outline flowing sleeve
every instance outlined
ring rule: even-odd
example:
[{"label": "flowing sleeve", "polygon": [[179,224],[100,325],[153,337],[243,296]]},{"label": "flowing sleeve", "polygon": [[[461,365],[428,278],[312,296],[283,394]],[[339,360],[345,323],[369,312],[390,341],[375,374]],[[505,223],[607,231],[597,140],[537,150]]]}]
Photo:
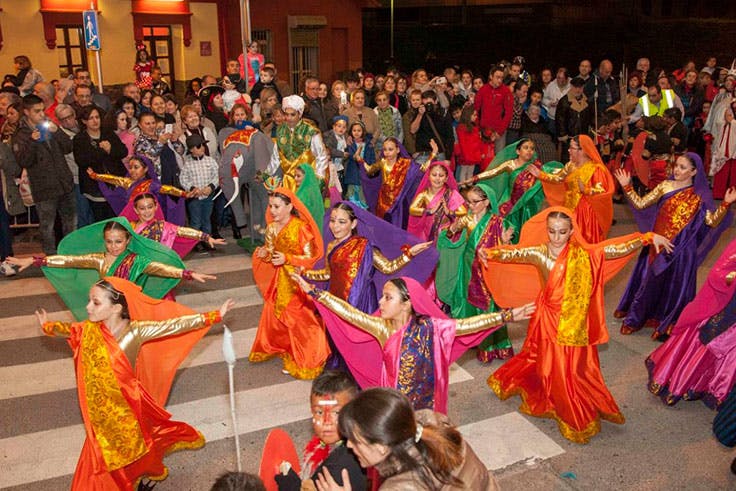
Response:
[{"label": "flowing sleeve", "polygon": [[318,302],[334,313],[345,321],[376,338],[382,347],[391,334],[390,326],[388,321],[361,311],[352,306],[348,303],[324,290],[314,289],[310,294],[314,300]]},{"label": "flowing sleeve", "polygon": [[459,336],[467,335],[500,327],[506,323],[512,321],[513,317],[511,309],[503,309],[505,310],[495,312],[482,314],[464,319],[457,319],[456,323],[456,335]]},{"label": "flowing sleeve", "polygon": [[510,247],[498,246],[486,250],[488,261],[519,264],[527,264],[535,266],[539,268],[545,268],[547,260],[546,246],[544,245],[528,247]]},{"label": "flowing sleeve", "polygon": [[132,184],[132,180],[130,178],[109,174],[95,174],[90,177],[94,180],[109,184],[118,187],[122,187],[126,189],[130,188]]},{"label": "flowing sleeve", "polygon": [[630,184],[623,188],[625,194],[630,203],[635,209],[640,210],[647,208],[656,204],[663,195],[665,194],[664,183],[659,183],[652,191],[641,197],[636,193],[631,184]]},{"label": "flowing sleeve", "polygon": [[550,173],[543,171],[540,172],[539,179],[545,182],[559,184],[564,183],[565,178],[570,171],[570,166],[573,164],[569,163],[562,168],[556,171],[557,172]]},{"label": "flowing sleeve", "polygon": [[316,244],[313,235],[305,225],[299,229],[299,242],[301,249],[301,254],[285,254],[287,264],[294,266],[308,268],[314,265],[316,253]]},{"label": "flowing sleeve", "polygon": [[379,160],[372,164],[365,163],[363,163],[366,173],[370,176],[372,176],[379,172],[381,168],[381,160]]},{"label": "flowing sleeve", "polygon": [[161,321],[131,321],[131,327],[137,331],[141,343],[164,337],[181,334],[194,330],[209,327],[221,321],[221,317],[219,311],[211,311],[203,314],[195,314],[183,316]]},{"label": "flowing sleeve", "polygon": [[179,268],[158,262],[152,261],[146,265],[143,272],[151,276],[155,276],[169,278],[183,278],[184,270]]},{"label": "flowing sleeve", "polygon": [[596,168],[588,183],[585,184],[585,189],[583,194],[590,196],[601,194],[603,194],[610,191],[609,186],[609,180],[608,175],[606,175],[607,170]]},{"label": "flowing sleeve", "polygon": [[505,172],[511,172],[512,170],[513,161],[509,160],[491,169],[489,169],[474,176],[473,181],[476,182],[492,179]]},{"label": "flowing sleeve", "polygon": [[[303,275],[307,280],[315,282],[328,282],[331,276],[330,273],[329,259],[326,257],[325,260],[325,267],[320,269],[313,269],[304,271]],[[334,247],[332,242],[328,246],[326,255],[327,257],[330,253]]]},{"label": "flowing sleeve", "polygon": [[427,210],[430,201],[428,195],[426,191],[422,191],[414,198],[410,206],[409,210],[410,216],[422,217]]},{"label": "flowing sleeve", "polygon": [[604,253],[606,259],[615,259],[627,256],[638,250],[644,246],[652,243],[653,233],[649,232],[644,234],[637,234],[640,236],[617,243],[611,243],[607,244],[603,247]]},{"label": "flowing sleeve", "polygon": [[178,237],[191,239],[199,241],[204,241],[208,240],[209,236],[205,233],[199,230],[187,227],[179,226],[177,228],[176,234]]},{"label": "flowing sleeve", "polygon": [[96,254],[75,255],[55,255],[47,256],[42,259],[42,266],[54,268],[69,268],[90,269],[94,269],[99,272],[103,272],[104,262],[104,256],[101,254]]},{"label": "flowing sleeve", "polygon": [[373,252],[373,266],[382,273],[388,275],[394,274],[405,266],[412,260],[408,253],[403,253],[392,261],[387,258],[378,250],[374,247]]},{"label": "flowing sleeve", "polygon": [[174,186],[168,185],[162,185],[159,190],[159,193],[168,195],[176,197],[186,197],[187,192]]},{"label": "flowing sleeve", "polygon": [[42,329],[43,333],[47,336],[56,337],[68,337],[71,335],[72,323],[56,321],[52,322],[47,322],[43,324]]},{"label": "flowing sleeve", "polygon": [[706,211],[705,220],[706,225],[712,228],[718,227],[724,219],[727,214],[729,210],[729,205],[724,202],[722,202],[716,209],[715,211]]}]

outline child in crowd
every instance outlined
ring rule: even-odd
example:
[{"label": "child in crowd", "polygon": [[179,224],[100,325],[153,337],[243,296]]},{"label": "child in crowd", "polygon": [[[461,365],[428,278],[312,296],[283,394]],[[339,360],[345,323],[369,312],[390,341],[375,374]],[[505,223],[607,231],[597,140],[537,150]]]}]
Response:
[{"label": "child in crowd", "polygon": [[458,182],[466,181],[485,168],[495,155],[492,142],[487,142],[481,139],[480,131],[477,121],[477,111],[470,105],[463,108],[456,130],[457,136],[457,143],[454,147],[453,152],[453,159],[455,162],[455,175]]},{"label": "child in crowd", "polygon": [[[199,134],[192,134],[186,138],[186,145],[188,150],[180,176],[180,181],[184,189],[189,191],[193,197],[187,202],[187,208],[189,213],[190,227],[208,234],[211,234],[211,225],[210,216],[212,212],[213,204],[212,192],[217,188],[219,178],[217,162],[211,157],[205,154],[205,141]],[[205,248],[211,250],[211,246],[200,243],[196,248],[201,251]]]},{"label": "child in crowd", "polygon": [[359,392],[357,384],[347,372],[334,370],[326,370],[313,381],[310,396],[310,404],[314,436],[305,446],[300,477],[292,468],[292,463],[284,461],[279,468],[280,473],[275,476],[279,491],[298,491],[302,489],[315,489],[318,478],[326,468],[338,483],[342,487],[342,471],[347,470],[352,490],[366,490],[366,477],[353,452],[348,449],[338,431],[338,416],[343,406],[350,402]]},{"label": "child in crowd", "polygon": [[250,94],[253,101],[259,100],[261,91],[265,88],[270,88],[275,91],[279,102],[282,100],[282,96],[277,87],[274,81],[275,75],[274,69],[270,67],[264,67],[260,69],[260,80],[254,84]]},{"label": "child in crowd", "polygon": [[332,130],[327,131],[324,136],[324,143],[330,153],[331,159],[331,163],[330,172],[334,170],[337,174],[341,185],[344,190],[345,186],[345,163],[349,156],[347,149],[347,140],[346,136],[348,120],[347,116],[339,115],[333,118]]},{"label": "child in crowd", "polygon": [[345,169],[345,186],[342,187],[346,190],[344,198],[354,202],[366,210],[368,206],[361,184],[361,172],[360,167],[364,164],[369,166],[375,163],[376,159],[376,155],[374,147],[372,143],[372,135],[366,133],[366,129],[362,122],[355,122],[350,125],[349,133],[352,138],[352,142],[347,148],[347,152],[349,156]]}]

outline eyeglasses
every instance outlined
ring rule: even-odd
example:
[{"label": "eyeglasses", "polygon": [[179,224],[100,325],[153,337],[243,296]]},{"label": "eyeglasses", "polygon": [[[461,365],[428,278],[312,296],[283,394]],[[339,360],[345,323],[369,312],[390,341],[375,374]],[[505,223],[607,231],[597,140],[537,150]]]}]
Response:
[{"label": "eyeglasses", "polygon": [[75,119],[75,115],[71,114],[68,115],[59,117],[59,120],[62,121],[73,119]]}]

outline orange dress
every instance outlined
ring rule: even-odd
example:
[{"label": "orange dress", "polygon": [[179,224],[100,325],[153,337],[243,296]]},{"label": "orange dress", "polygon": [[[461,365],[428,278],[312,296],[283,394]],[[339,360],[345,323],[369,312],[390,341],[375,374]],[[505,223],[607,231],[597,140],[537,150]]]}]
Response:
[{"label": "orange dress", "polygon": [[[582,227],[581,232],[587,243],[594,244],[603,241],[607,236],[613,221],[613,212],[612,197],[615,190],[615,183],[611,174],[602,162],[601,158],[595,146],[590,138],[584,135],[579,135],[580,145],[591,160],[577,167],[571,161],[558,172],[551,174],[542,171],[539,178],[542,184],[547,200],[551,206],[562,206],[569,209],[574,210],[577,223]],[[580,190],[579,182],[584,183],[584,191]]]},{"label": "orange dress", "polygon": [[[489,377],[488,384],[501,400],[517,394],[522,396],[521,411],[530,415],[556,419],[562,436],[576,443],[585,443],[600,430],[600,419],[622,424],[625,420],[605,384],[600,369],[597,346],[608,341],[602,287],[649,238],[641,234],[633,234],[594,245],[589,244],[576,232],[567,245],[556,258],[552,256],[545,241],[540,240],[545,234],[547,215],[552,211],[563,210],[571,217],[573,212],[560,208],[550,208],[532,218],[522,230],[521,245],[496,247],[488,250],[489,265],[484,272],[484,278],[500,305],[518,305],[536,298],[537,309],[530,321],[526,340],[520,352]],[[509,277],[519,278],[517,290],[506,289]],[[539,231],[533,235],[528,232],[536,227]],[[543,244],[529,246],[535,240]]]},{"label": "orange dress", "polygon": [[[311,215],[291,191],[279,187],[276,191],[289,196],[299,213],[299,217],[293,216],[278,233],[274,223],[268,223],[264,248],[270,253],[264,260],[253,255],[253,272],[256,283],[264,299],[264,305],[257,332],[249,357],[250,362],[260,362],[278,356],[282,358],[284,368],[295,378],[312,379],[319,375],[330,352],[323,323],[317,317],[311,300],[288,275],[296,268],[312,269],[322,255],[323,247],[322,241]],[[276,251],[285,253],[286,263],[281,266],[272,266],[270,254]]]},{"label": "orange dress", "polygon": [[[168,477],[168,470],[163,461],[164,456],[176,450],[201,448],[205,439],[196,429],[185,423],[171,420],[171,415],[163,408],[176,368],[193,344],[206,333],[208,327],[220,320],[218,311],[174,317],[190,310],[172,302],[152,299],[140,293],[140,287],[117,278],[105,278],[125,294],[132,320],[119,339],[115,339],[104,323],[87,321],[73,323],[47,322],[43,327],[45,335],[66,337],[73,351],[79,403],[85,427],[86,437],[73,478],[72,490],[134,490],[142,477],[158,481]],[[162,320],[141,321],[134,320],[154,310]],[[147,374],[154,383],[150,388],[138,376]],[[130,359],[136,361],[134,369]]]}]

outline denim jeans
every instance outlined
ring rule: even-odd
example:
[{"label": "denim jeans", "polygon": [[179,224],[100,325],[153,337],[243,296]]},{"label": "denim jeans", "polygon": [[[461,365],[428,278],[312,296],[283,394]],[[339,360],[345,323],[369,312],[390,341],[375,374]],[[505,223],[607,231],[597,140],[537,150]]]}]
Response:
[{"label": "denim jeans", "polygon": [[95,221],[89,202],[81,193],[79,185],[75,183],[74,188],[74,193],[76,198],[77,214],[77,227],[80,228],[94,223]]},{"label": "denim jeans", "polygon": [[211,197],[203,199],[190,199],[187,203],[187,209],[189,213],[189,220],[191,228],[210,234],[212,230],[210,217],[212,212],[214,202]]},{"label": "denim jeans", "polygon": [[62,233],[64,237],[76,229],[77,225],[77,219],[76,198],[73,191],[65,194],[53,199],[37,202],[35,204],[39,219],[39,227],[43,252],[47,255],[51,255],[56,253],[56,241],[54,229],[57,212],[59,215],[62,227]]}]

